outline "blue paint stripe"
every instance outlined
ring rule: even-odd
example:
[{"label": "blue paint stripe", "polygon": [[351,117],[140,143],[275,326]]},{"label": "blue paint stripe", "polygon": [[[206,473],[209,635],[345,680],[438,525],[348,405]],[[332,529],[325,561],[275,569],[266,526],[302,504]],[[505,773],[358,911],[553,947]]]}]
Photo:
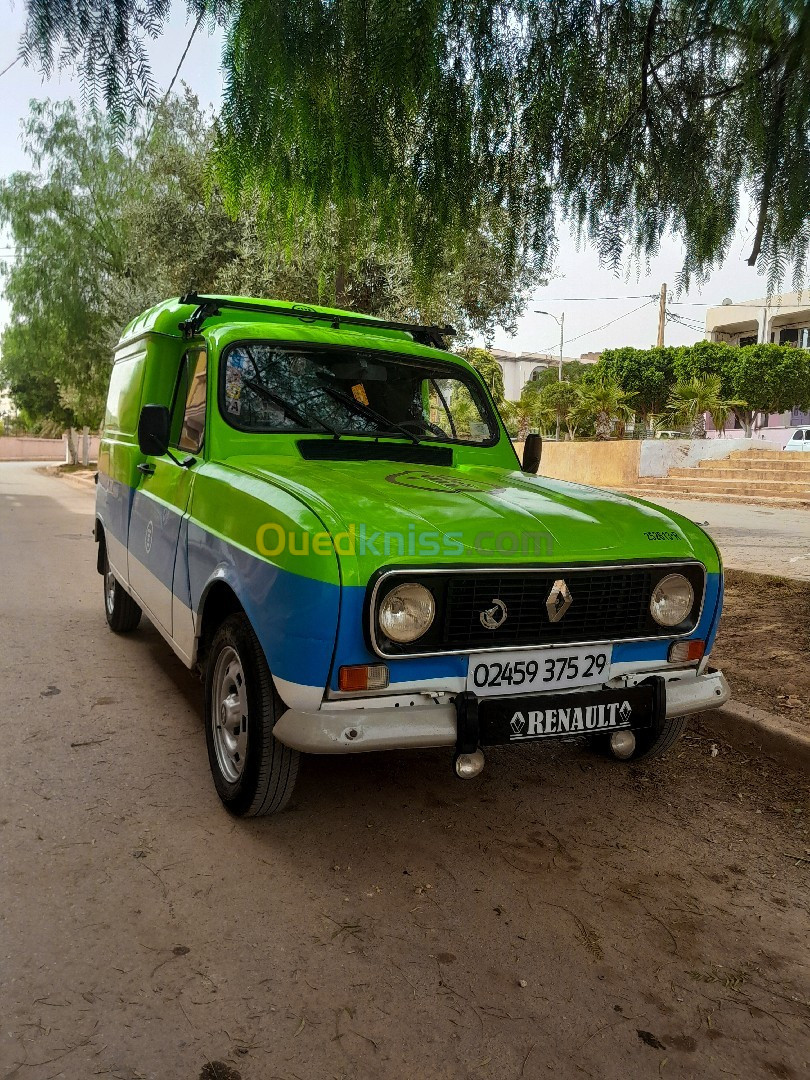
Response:
[{"label": "blue paint stripe", "polygon": [[[366,586],[343,586],[325,583],[282,569],[208,531],[199,524],[121,483],[99,484],[97,507],[105,527],[126,545],[128,513],[132,516],[131,541],[135,546],[149,519],[154,523],[148,568],[191,609],[197,612],[205,589],[215,577],[228,583],[240,600],[263,648],[274,674],[292,683],[337,688],[338,670],[342,665],[379,663],[379,658],[368,649],[362,629]],[[468,660],[466,655],[390,659],[388,663],[392,686],[425,680],[466,677]],[[702,616],[690,638],[705,638],[710,645],[714,641],[722,598],[722,575],[708,574]],[[672,638],[647,641],[616,643],[613,652],[614,663],[665,661]],[[168,520],[159,530],[154,524],[161,511],[180,520],[176,555],[174,550],[177,522]]]}]

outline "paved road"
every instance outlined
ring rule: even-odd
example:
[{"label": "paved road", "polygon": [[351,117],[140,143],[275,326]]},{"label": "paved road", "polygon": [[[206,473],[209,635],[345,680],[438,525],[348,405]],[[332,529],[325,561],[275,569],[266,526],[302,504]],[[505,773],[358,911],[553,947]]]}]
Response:
[{"label": "paved road", "polygon": [[810,1061],[810,991],[807,960],[808,862],[807,801],[799,778],[744,759],[697,733],[658,765],[628,767],[564,746],[493,750],[481,780],[466,785],[451,778],[449,755],[441,751],[308,761],[293,809],[276,819],[245,824],[222,811],[209,780],[200,715],[200,689],[147,624],[127,639],[106,630],[90,532],[92,495],[25,467],[0,468],[0,727],[3,773],[0,789],[0,1079],[5,1080],[199,1080],[350,1080],[537,1080],[543,1078],[801,1077]]},{"label": "paved road", "polygon": [[673,499],[650,496],[650,500],[672,509],[704,526],[720,547],[726,565],[733,568],[810,580],[810,509],[783,509],[761,506],[683,499]]}]

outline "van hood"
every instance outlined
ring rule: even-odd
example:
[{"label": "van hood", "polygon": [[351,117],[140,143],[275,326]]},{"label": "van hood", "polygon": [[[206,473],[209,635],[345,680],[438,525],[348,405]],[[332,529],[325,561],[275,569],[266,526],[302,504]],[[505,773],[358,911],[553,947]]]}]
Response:
[{"label": "van hood", "polygon": [[318,516],[336,541],[345,584],[364,584],[382,565],[441,564],[525,565],[531,563],[547,565],[684,558],[697,558],[711,571],[719,569],[716,549],[705,533],[691,521],[661,507],[603,490],[499,468],[475,466],[442,467],[385,461],[341,462],[300,461],[294,458],[241,457],[228,459],[227,465],[291,493]]}]

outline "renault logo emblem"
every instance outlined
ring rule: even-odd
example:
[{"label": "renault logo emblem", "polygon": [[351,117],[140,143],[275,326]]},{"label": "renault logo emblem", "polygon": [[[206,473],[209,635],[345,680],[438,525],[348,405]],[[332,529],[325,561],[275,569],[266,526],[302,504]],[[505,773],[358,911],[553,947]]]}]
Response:
[{"label": "renault logo emblem", "polygon": [[499,599],[493,598],[491,607],[481,611],[479,616],[481,624],[486,628],[492,630],[499,628],[506,621],[508,613],[506,605]]},{"label": "renault logo emblem", "polygon": [[572,595],[564,579],[559,579],[554,582],[546,602],[546,606],[550,622],[555,623],[559,621],[570,607],[573,601]]}]

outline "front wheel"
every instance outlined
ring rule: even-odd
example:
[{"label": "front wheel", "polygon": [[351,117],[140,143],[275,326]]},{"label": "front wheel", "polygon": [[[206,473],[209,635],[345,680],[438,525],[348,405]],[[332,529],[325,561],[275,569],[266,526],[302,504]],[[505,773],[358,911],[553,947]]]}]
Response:
[{"label": "front wheel", "polygon": [[115,633],[125,633],[130,632],[137,628],[141,618],[142,612],[140,607],[122,587],[116,578],[110,566],[108,557],[105,549],[103,560],[103,572],[105,613],[108,624]]},{"label": "front wheel", "polygon": [[216,632],[207,660],[205,680],[206,734],[209,762],[216,789],[226,808],[238,816],[262,816],[278,812],[286,806],[293,792],[299,768],[299,753],[281,744],[273,735],[273,728],[279,714],[280,704],[262,649],[246,616],[240,613],[228,617]]},{"label": "front wheel", "polygon": [[[632,763],[661,756],[681,737],[686,728],[688,720],[688,716],[676,716],[663,719],[659,724],[647,729],[642,729],[635,732],[636,746],[629,758],[621,758],[622,761]],[[601,754],[613,757],[610,747],[610,735],[606,733],[593,736],[589,740],[592,749]]]}]

